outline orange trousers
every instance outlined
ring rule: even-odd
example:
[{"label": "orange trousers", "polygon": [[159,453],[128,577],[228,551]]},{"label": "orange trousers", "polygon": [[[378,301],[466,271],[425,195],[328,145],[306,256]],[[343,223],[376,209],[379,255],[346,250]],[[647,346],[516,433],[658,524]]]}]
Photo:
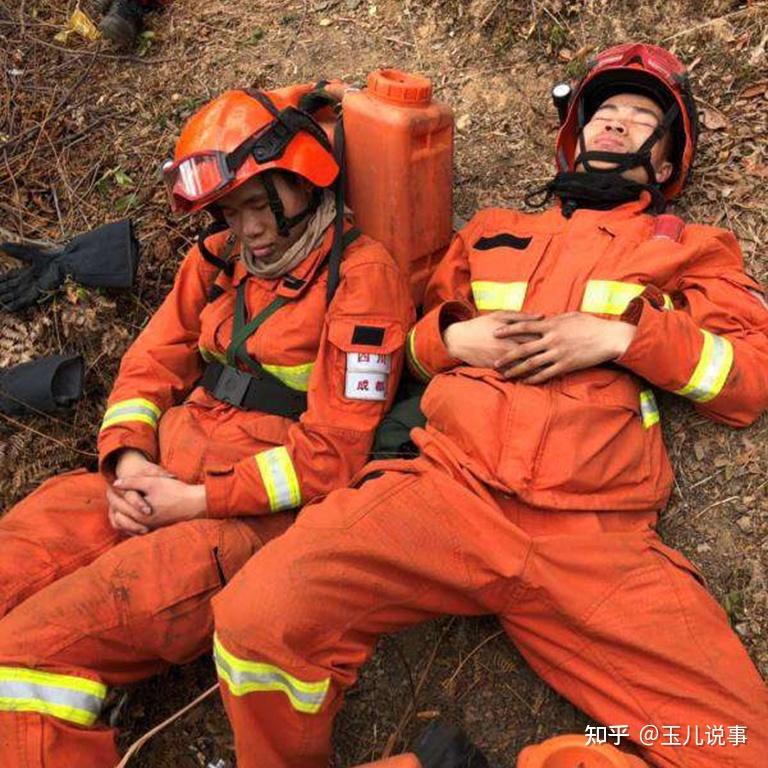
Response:
[{"label": "orange trousers", "polygon": [[265,541],[289,527],[293,516],[285,514],[249,519],[194,520],[159,529],[141,537],[125,538],[108,526],[104,479],[83,471],[54,477],[0,518],[0,732],[0,765],[4,768],[114,768],[119,759],[112,729],[89,721],[77,707],[59,708],[73,700],[97,705],[108,686],[132,683],[210,651],[213,623],[210,600]]},{"label": "orange trousers", "polygon": [[[607,725],[625,726],[649,765],[667,768],[763,768],[768,752],[768,695],[765,684],[693,565],[679,553],[664,545],[651,527],[656,514],[620,512],[587,513],[532,509],[513,499],[493,496],[486,488],[423,459],[377,466],[389,470],[364,481],[358,489],[337,490],[320,503],[305,507],[290,530],[249,562],[213,601],[216,632],[214,651],[225,707],[234,729],[238,768],[327,768],[334,715],[380,636],[447,613],[467,615],[496,614],[510,638],[540,677],[591,717]],[[723,728],[724,743],[706,744],[711,728]],[[735,728],[745,728],[746,744],[738,743]],[[658,728],[659,738],[653,741],[646,726]],[[673,746],[670,732],[679,735],[680,746]]]}]

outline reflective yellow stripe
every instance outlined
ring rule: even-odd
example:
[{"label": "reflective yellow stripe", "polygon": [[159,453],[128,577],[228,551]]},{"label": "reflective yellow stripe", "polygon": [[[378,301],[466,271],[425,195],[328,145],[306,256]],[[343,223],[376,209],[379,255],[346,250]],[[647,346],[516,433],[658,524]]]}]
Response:
[{"label": "reflective yellow stripe", "polygon": [[631,300],[641,294],[645,289],[644,285],[604,280],[588,280],[580,309],[584,312],[617,315],[621,315]]},{"label": "reflective yellow stripe", "polygon": [[160,408],[150,401],[143,398],[135,398],[118,402],[109,407],[105,413],[101,427],[102,430],[120,423],[131,422],[140,422],[145,423],[155,429],[161,412]]},{"label": "reflective yellow stripe", "polygon": [[309,363],[292,366],[283,366],[261,363],[262,367],[292,389],[304,392],[308,390],[309,379],[314,366],[314,361]]},{"label": "reflective yellow stripe", "polygon": [[226,355],[213,350],[207,348],[201,347],[199,349],[201,355],[206,362],[218,362],[223,364],[227,364]]},{"label": "reflective yellow stripe", "polygon": [[81,725],[89,726],[95,722],[101,710],[108,689],[102,684],[89,679],[23,668],[9,667],[0,667],[0,711],[35,712],[52,716]]},{"label": "reflective yellow stripe", "polygon": [[295,710],[309,714],[316,714],[320,709],[326,696],[330,683],[330,677],[317,682],[303,681],[274,665],[261,662],[254,662],[238,658],[224,648],[218,637],[214,635],[214,658],[218,675],[226,684],[232,695],[241,696],[255,692],[279,691],[285,694]]},{"label": "reflective yellow stripe", "polygon": [[485,281],[472,281],[471,285],[475,304],[478,310],[497,310],[518,311],[522,309],[528,285],[526,282],[512,282],[508,283]]},{"label": "reflective yellow stripe", "polygon": [[[630,302],[645,291],[645,286],[639,284],[605,280],[588,280],[580,309],[583,312],[616,315],[623,314]],[[663,297],[665,311],[675,309],[671,298],[666,292]]]},{"label": "reflective yellow stripe", "polygon": [[415,350],[415,327],[408,333],[407,356],[412,366],[424,381],[429,381],[431,376],[417,358]]},{"label": "reflective yellow stripe", "polygon": [[274,512],[297,507],[301,505],[301,495],[298,478],[291,458],[287,450],[283,445],[261,452],[254,456],[267,492],[270,508]]},{"label": "reflective yellow stripe", "polygon": [[[308,389],[309,379],[314,366],[314,361],[308,363],[291,366],[284,366],[262,363],[263,368],[281,381],[287,386],[295,390],[306,392]],[[199,350],[201,355],[206,362],[218,362],[223,364],[227,364],[226,355],[204,347],[200,347]]]},{"label": "reflective yellow stripe", "polygon": [[640,392],[640,404],[643,426],[647,429],[660,422],[660,414],[654,394],[652,390],[645,390]]},{"label": "reflective yellow stripe", "polygon": [[699,328],[704,337],[704,342],[698,363],[688,383],[675,393],[698,402],[708,402],[717,396],[723,388],[733,364],[733,347],[727,339]]}]

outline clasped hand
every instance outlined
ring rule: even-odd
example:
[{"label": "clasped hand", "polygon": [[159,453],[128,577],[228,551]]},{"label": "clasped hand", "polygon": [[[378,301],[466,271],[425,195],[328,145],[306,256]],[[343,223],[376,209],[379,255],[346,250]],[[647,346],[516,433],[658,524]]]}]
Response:
[{"label": "clasped hand", "polygon": [[540,384],[570,372],[595,366],[618,358],[626,351],[636,332],[635,326],[621,321],[607,320],[579,312],[571,312],[550,316],[518,312],[497,311],[451,325],[442,333],[449,354],[473,366],[496,369],[505,379],[520,379],[529,384]]},{"label": "clasped hand", "polygon": [[107,490],[108,514],[110,523],[115,529],[131,535],[142,534],[159,527],[201,516],[206,510],[205,489],[203,485],[191,485],[178,480],[161,466],[150,461],[140,452],[132,449],[127,449],[120,454],[116,466],[116,480]]}]

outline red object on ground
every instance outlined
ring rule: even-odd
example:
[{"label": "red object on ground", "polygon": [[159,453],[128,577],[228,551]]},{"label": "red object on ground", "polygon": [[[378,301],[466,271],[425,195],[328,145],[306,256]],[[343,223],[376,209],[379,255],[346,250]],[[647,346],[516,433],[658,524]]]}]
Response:
[{"label": "red object on ground", "polygon": [[584,734],[574,734],[555,737],[537,745],[526,747],[518,757],[517,768],[648,768],[648,764],[640,758],[620,752],[616,747],[610,744],[594,744],[586,745],[587,739]]},{"label": "red object on ground", "polygon": [[411,753],[405,754],[383,759],[376,761],[358,765],[353,768],[422,768],[421,764],[417,757]]}]

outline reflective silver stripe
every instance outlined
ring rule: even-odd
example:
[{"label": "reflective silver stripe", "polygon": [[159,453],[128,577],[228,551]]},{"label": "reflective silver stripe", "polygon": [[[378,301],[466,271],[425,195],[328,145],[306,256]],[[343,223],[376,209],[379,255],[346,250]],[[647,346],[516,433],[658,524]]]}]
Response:
[{"label": "reflective silver stripe", "polygon": [[99,716],[106,693],[106,686],[88,679],[21,668],[0,667],[0,711],[18,711],[37,712],[82,725],[92,725]]},{"label": "reflective silver stripe", "polygon": [[699,328],[704,337],[704,342],[698,363],[688,383],[676,393],[698,402],[708,402],[718,395],[723,387],[733,364],[733,348],[730,342],[725,338]]},{"label": "reflective silver stripe", "polygon": [[645,390],[640,392],[640,406],[643,424],[646,429],[660,422],[660,414],[654,394],[652,390]]},{"label": "reflective silver stripe", "polygon": [[290,455],[284,445],[261,452],[255,455],[256,462],[267,492],[271,511],[279,511],[297,507],[301,505],[301,494],[298,479]]},{"label": "reflective silver stripe", "polygon": [[106,410],[101,427],[101,431],[117,424],[129,422],[140,422],[148,424],[151,428],[156,428],[161,411],[154,403],[143,398],[135,398],[116,403]]},{"label": "reflective silver stripe", "polygon": [[217,638],[214,638],[214,658],[218,674],[226,683],[233,696],[240,696],[256,692],[281,692],[286,695],[294,709],[309,714],[316,714],[324,702],[330,683],[329,678],[314,683],[303,681],[272,664],[253,662],[239,659],[225,649]]}]

